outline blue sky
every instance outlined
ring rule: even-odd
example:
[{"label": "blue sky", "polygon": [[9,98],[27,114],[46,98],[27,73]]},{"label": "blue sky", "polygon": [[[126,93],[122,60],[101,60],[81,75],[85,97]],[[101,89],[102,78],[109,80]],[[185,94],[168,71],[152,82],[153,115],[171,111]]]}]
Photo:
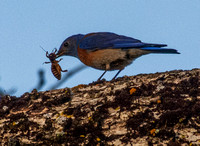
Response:
[{"label": "blue sky", "polygon": [[[12,88],[16,88],[17,92],[13,95],[19,96],[25,92],[30,92],[32,88],[36,86],[38,79],[37,71],[42,68],[45,72],[47,84],[42,90],[49,89],[47,88],[58,81],[54,78],[50,70],[50,64],[43,65],[43,62],[48,61],[43,50],[39,47],[41,46],[50,52],[54,47],[59,48],[62,41],[71,35],[81,33],[85,34],[91,32],[107,31],[129,36],[150,43],[167,43],[168,47],[177,49],[182,54],[178,55],[164,55],[158,54],[148,55],[138,58],[134,63],[123,70],[119,76],[130,75],[136,75],[142,73],[149,73],[162,72],[177,69],[181,69],[186,70],[194,68],[200,68],[200,0],[194,0],[191,1],[187,0],[119,0],[103,0],[99,1],[95,0],[61,0],[57,1],[53,0],[28,0],[30,1],[21,0],[17,1],[13,0],[0,0],[0,7],[0,87],[7,91]],[[59,88],[72,87],[81,84],[86,84],[96,80],[103,72],[89,67],[74,76]],[[63,69],[70,70],[82,63],[78,59],[66,56],[60,63]],[[116,71],[106,73],[105,77],[108,81],[115,75]]]}]

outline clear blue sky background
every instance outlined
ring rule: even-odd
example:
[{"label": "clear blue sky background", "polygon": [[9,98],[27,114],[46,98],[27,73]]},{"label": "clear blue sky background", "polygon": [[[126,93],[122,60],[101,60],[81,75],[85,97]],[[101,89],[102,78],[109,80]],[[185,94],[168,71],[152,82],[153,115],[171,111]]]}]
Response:
[{"label": "clear blue sky background", "polygon": [[[131,65],[121,72],[119,76],[129,75],[136,75],[142,73],[149,73],[162,72],[177,69],[191,69],[200,67],[200,0],[123,0],[57,0],[59,1],[51,0],[0,0],[0,87],[3,87],[6,91],[12,88],[17,88],[16,96],[19,96],[25,92],[29,92],[38,82],[37,70],[41,68],[45,69],[47,85],[42,89],[45,90],[57,81],[53,76],[50,70],[50,64],[44,65],[41,63],[48,61],[43,50],[39,46],[43,46],[46,50],[50,51],[55,47],[59,48],[64,39],[73,34],[106,31],[113,32],[133,37],[149,43],[167,43],[169,48],[176,48],[182,55],[163,55],[157,54],[144,56],[138,59]],[[97,79],[103,72],[89,67],[77,74],[65,83],[62,87],[72,87],[81,84],[87,84]],[[66,56],[60,63],[63,69],[70,69],[82,63],[78,59]],[[113,71],[106,74],[105,79],[110,80],[117,71]]]}]

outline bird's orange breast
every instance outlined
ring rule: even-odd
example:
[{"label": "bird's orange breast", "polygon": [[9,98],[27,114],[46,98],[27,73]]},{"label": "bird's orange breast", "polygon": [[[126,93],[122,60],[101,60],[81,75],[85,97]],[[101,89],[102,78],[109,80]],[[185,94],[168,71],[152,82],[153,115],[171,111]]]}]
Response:
[{"label": "bird's orange breast", "polygon": [[121,49],[100,49],[96,48],[96,50],[92,51],[90,50],[82,49],[78,47],[77,49],[79,58],[85,65],[90,66],[97,69],[104,70],[112,70],[124,68],[124,66],[125,66],[131,63],[125,61],[124,58],[126,54],[126,52],[125,51],[121,51]]},{"label": "bird's orange breast", "polygon": [[94,55],[92,54],[95,52],[88,52],[88,50],[84,49],[82,49],[78,47],[78,50],[77,48],[79,58],[85,65],[92,66],[94,60],[92,59],[94,59]]}]

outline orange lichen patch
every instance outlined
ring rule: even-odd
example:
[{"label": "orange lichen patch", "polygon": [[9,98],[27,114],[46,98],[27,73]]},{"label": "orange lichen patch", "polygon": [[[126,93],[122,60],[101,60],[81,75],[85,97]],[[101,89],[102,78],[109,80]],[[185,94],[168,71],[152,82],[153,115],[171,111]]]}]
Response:
[{"label": "orange lichen patch", "polygon": [[157,103],[160,104],[161,102],[161,100],[157,100]]},{"label": "orange lichen patch", "polygon": [[67,91],[66,89],[65,94],[68,94],[68,90]]},{"label": "orange lichen patch", "polygon": [[88,116],[88,119],[89,121],[94,123],[94,121],[91,115],[89,118]]},{"label": "orange lichen patch", "polygon": [[73,118],[75,116],[71,115],[63,115],[68,118]]},{"label": "orange lichen patch", "polygon": [[84,135],[80,135],[80,137],[84,138],[86,136]]},{"label": "orange lichen patch", "polygon": [[134,88],[130,89],[129,93],[130,91],[130,95],[131,95],[137,91],[135,90],[137,89]]},{"label": "orange lichen patch", "polygon": [[155,133],[156,129],[153,129],[150,131],[151,135],[155,136]]},{"label": "orange lichen patch", "polygon": [[68,118],[73,118],[75,116],[71,115],[64,114],[64,112],[61,112],[61,113],[57,115],[57,119],[60,115],[61,116]]},{"label": "orange lichen patch", "polygon": [[15,126],[16,124],[16,122],[13,122],[12,125]]},{"label": "orange lichen patch", "polygon": [[180,124],[183,120],[184,121],[185,118],[180,118],[179,120]]},{"label": "orange lichen patch", "polygon": [[58,114],[60,113],[56,114],[56,119],[59,118],[60,114]]},{"label": "orange lichen patch", "polygon": [[98,136],[96,139],[98,142],[101,141],[101,140]]},{"label": "orange lichen patch", "polygon": [[151,135],[155,136],[158,132],[159,134],[159,129],[153,129],[150,131]]},{"label": "orange lichen patch", "polygon": [[86,87],[87,85],[84,84],[80,84],[74,87],[72,87],[72,90],[74,90]]},{"label": "orange lichen patch", "polygon": [[116,107],[118,108],[115,108],[116,111],[120,110],[120,106]]}]

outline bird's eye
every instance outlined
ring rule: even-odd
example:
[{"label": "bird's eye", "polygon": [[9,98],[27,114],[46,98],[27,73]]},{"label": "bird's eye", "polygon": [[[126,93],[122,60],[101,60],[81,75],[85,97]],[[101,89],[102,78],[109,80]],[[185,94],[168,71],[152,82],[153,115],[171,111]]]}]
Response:
[{"label": "bird's eye", "polygon": [[66,47],[68,47],[69,43],[68,45],[68,42],[65,42],[64,45]]}]

